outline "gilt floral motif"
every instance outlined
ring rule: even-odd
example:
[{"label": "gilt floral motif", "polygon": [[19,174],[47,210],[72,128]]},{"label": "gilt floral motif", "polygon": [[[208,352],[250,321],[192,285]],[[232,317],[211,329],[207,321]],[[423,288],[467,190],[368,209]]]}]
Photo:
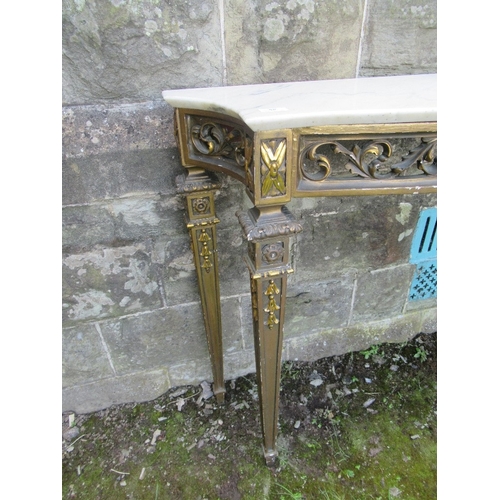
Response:
[{"label": "gilt floral motif", "polygon": [[285,186],[285,167],[286,145],[286,139],[280,140],[272,140],[261,143],[261,155],[262,197],[283,195],[286,191]]},{"label": "gilt floral motif", "polygon": [[280,291],[273,280],[270,280],[267,288],[264,293],[268,298],[268,302],[267,307],[263,310],[268,314],[267,325],[269,329],[273,329],[275,325],[279,324],[279,320],[276,316],[276,311],[280,310],[280,306],[276,303],[275,295],[278,295]]},{"label": "gilt floral motif", "polygon": [[202,259],[201,266],[208,274],[213,266],[212,257],[212,252],[209,248],[209,243],[212,239],[207,232],[206,229],[202,229],[199,236],[198,240],[201,244],[201,251],[199,255]]}]

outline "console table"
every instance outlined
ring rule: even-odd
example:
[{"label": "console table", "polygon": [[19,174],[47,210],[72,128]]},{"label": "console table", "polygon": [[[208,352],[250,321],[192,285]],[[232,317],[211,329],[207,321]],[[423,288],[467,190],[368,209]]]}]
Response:
[{"label": "console table", "polygon": [[[175,133],[185,174],[177,178],[178,191],[186,196],[187,226],[191,237],[213,374],[213,390],[219,403],[225,399],[216,226],[218,222],[214,204],[214,191],[220,187],[217,172],[230,175],[243,183],[254,207],[247,212],[236,213],[249,246],[246,260],[250,277],[257,376],[265,461],[270,466],[277,457],[276,445],[283,332],[287,278],[292,271],[290,239],[303,229],[285,205],[294,197],[411,194],[435,192],[437,188],[437,168],[436,151],[437,137],[436,74],[267,84],[163,91],[163,97],[175,110]],[[402,155],[395,157],[393,143],[401,139],[414,141],[414,145]]]}]

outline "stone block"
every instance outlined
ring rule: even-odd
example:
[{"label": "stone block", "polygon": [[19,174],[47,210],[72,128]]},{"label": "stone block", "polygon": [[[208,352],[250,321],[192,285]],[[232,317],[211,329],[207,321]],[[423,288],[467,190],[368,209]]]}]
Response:
[{"label": "stone block", "polygon": [[[79,158],[99,154],[112,153],[135,152],[142,150],[158,150],[176,147],[175,141],[173,119],[173,109],[162,100],[120,105],[112,102],[107,105],[66,106],[62,109],[62,149],[64,158]],[[155,99],[160,99],[162,95],[158,95]]]},{"label": "stone block", "polygon": [[190,306],[160,309],[152,312],[133,316],[123,317],[116,321],[101,322],[102,333],[112,358],[117,374],[121,375],[169,366],[182,360],[204,359],[208,356],[201,312],[197,303]]},{"label": "stone block", "polygon": [[329,198],[294,200],[290,205],[292,211],[302,224],[304,230],[297,237],[295,265],[298,275],[309,281],[315,279],[324,280],[326,275],[334,275],[347,269],[375,269],[408,262],[412,237],[421,208],[435,205],[435,195],[396,195],[392,196],[376,196],[337,198]]},{"label": "stone block", "polygon": [[404,342],[421,332],[422,322],[422,312],[414,312],[379,321],[369,322],[359,324],[345,328],[334,328],[296,338],[286,339],[284,355],[285,359],[290,360],[312,361],[318,359],[366,349],[372,345],[389,342]]},{"label": "stone block", "polygon": [[362,3],[357,0],[347,0],[336,2],[325,2],[314,0],[292,0],[285,2],[278,2],[267,0],[228,0],[225,4],[225,18],[226,52],[228,83],[232,85],[241,84],[326,79],[354,77],[356,73],[356,67],[363,15]]},{"label": "stone block", "polygon": [[63,260],[63,323],[69,326],[77,322],[113,317],[161,307],[163,303],[157,265],[151,262],[151,249],[142,243],[135,246],[112,248],[105,248],[91,252],[66,256]]},{"label": "stone block", "polygon": [[298,337],[329,328],[336,328],[347,326],[349,320],[355,276],[352,271],[324,282],[305,282],[301,280],[287,289],[287,293],[284,332],[285,338]]},{"label": "stone block", "polygon": [[116,238],[120,241],[139,241],[145,239],[154,239],[169,238],[180,235],[183,231],[184,210],[177,197],[169,195],[131,197],[116,199],[110,202],[107,207],[115,218],[115,230]]},{"label": "stone block", "polygon": [[224,356],[242,351],[245,347],[243,340],[242,332],[241,297],[234,297],[226,298],[222,297],[221,304],[223,344]]},{"label": "stone block", "polygon": [[360,77],[406,74],[421,74],[437,72],[437,0],[397,0],[389,2],[385,0],[373,0],[368,3],[367,19],[365,24],[361,58]]},{"label": "stone block", "polygon": [[221,292],[222,296],[248,294],[250,291],[250,285],[248,269],[244,259],[248,255],[247,244],[242,238],[240,225],[239,224],[226,230],[219,232],[220,236],[219,243],[219,263],[221,282]]},{"label": "stone block", "polygon": [[212,369],[211,371],[210,361],[207,354],[206,359],[202,359],[195,361],[185,361],[179,364],[169,367],[169,376],[173,387],[176,387],[188,385],[196,385],[202,382],[202,381],[213,382]]},{"label": "stone block", "polygon": [[219,178],[222,184],[221,189],[216,191],[215,198],[216,215],[221,219],[221,224],[228,228],[231,227],[238,228],[241,234],[241,227],[235,214],[240,210],[247,210],[254,207],[246,193],[245,187],[241,182],[223,174],[219,174]]},{"label": "stone block", "polygon": [[362,274],[358,277],[353,304],[352,320],[352,324],[366,322],[400,315],[403,311],[406,302],[406,298],[413,274],[413,266],[408,264],[389,268],[376,270]]},{"label": "stone block", "polygon": [[156,195],[145,195],[128,197],[87,205],[74,205],[63,207],[62,212],[62,248],[64,254],[91,252],[98,246],[103,247],[113,247],[133,245],[140,242],[153,241],[160,251],[162,241],[177,237],[186,233],[184,226],[184,212],[176,197]]},{"label": "stone block", "polygon": [[175,195],[175,177],[182,172],[176,148],[164,150],[146,150],[120,153],[114,152],[78,158],[64,158],[62,164],[62,195],[63,205],[85,204],[142,193],[149,194],[162,194],[171,196]]},{"label": "stone block", "polygon": [[[377,330],[377,342],[390,343],[404,343],[423,331],[422,329],[424,314],[419,311],[391,317],[390,319],[374,323]],[[352,331],[354,335],[357,335],[357,331],[355,327]],[[369,335],[368,340],[374,337]],[[370,333],[373,335],[373,329]]]},{"label": "stone block", "polygon": [[422,317],[422,324],[421,329],[422,333],[426,333],[428,334],[432,333],[437,332],[437,307],[421,311]]},{"label": "stone block", "polygon": [[[190,238],[186,230],[184,235],[170,238],[165,242],[164,253],[165,257],[164,278],[166,300],[168,305],[177,305],[182,303],[199,301],[199,295],[197,277],[191,246]],[[243,259],[247,252],[246,246],[242,245],[241,233],[239,227],[234,227],[229,230],[220,230],[220,224],[217,228],[219,273],[219,282],[221,298],[249,293],[250,286],[247,269]]]},{"label": "stone block", "polygon": [[229,354],[225,356],[225,376],[226,380],[233,380],[239,377],[247,375],[256,372],[255,354],[253,346],[249,349],[242,350],[238,352]]},{"label": "stone block", "polygon": [[172,306],[196,302],[200,301],[196,271],[191,248],[190,238],[186,230],[185,234],[177,237],[173,237],[164,242],[164,246],[162,250],[164,257],[163,280],[167,306]]},{"label": "stone block", "polygon": [[[241,307],[243,348],[246,349],[254,350],[254,335],[253,328],[252,305],[250,292],[245,295],[242,295],[240,299]],[[248,286],[250,290],[250,283]]]},{"label": "stone block", "polygon": [[62,249],[64,254],[76,253],[89,250],[96,245],[111,246],[117,243],[115,232],[115,218],[107,205],[97,204],[99,205],[85,205],[67,206],[62,208]]},{"label": "stone block", "polygon": [[83,385],[68,387],[62,391],[62,412],[73,411],[80,414],[94,412],[111,406],[125,403],[150,401],[160,396],[172,387],[166,369],[160,369],[134,373],[124,376],[99,380]]},{"label": "stone block", "polygon": [[[204,381],[213,382],[213,378],[210,364],[208,359],[194,361],[189,361],[185,363],[173,366],[169,368],[169,375],[173,386],[196,385]],[[224,377],[226,381],[235,379],[255,372],[255,355],[253,349],[249,350],[244,350],[232,353],[225,352],[224,357]]]},{"label": "stone block", "polygon": [[69,387],[88,383],[100,379],[112,377],[114,373],[97,328],[95,324],[82,324],[75,327],[63,329],[62,346],[62,375],[63,387]]},{"label": "stone block", "polygon": [[62,8],[63,86],[63,103],[68,104],[104,103],[113,100],[124,102],[136,102],[161,99],[161,91],[168,88],[213,86],[222,84],[223,72],[221,29],[217,0],[170,2],[166,0],[115,0],[103,2],[75,2],[71,0],[64,0]]},{"label": "stone block", "polygon": [[[117,374],[122,375],[139,371],[179,364],[180,359],[184,362],[206,360],[209,356],[201,308],[199,302],[182,306],[164,308],[152,312],[120,318],[116,321],[102,322],[100,325],[103,337],[108,347]],[[222,312],[223,346],[226,352],[238,351],[242,349],[241,336],[240,310],[238,299],[223,300],[221,306]]]},{"label": "stone block", "polygon": [[429,309],[436,308],[437,306],[437,298],[427,298],[429,299],[412,300],[408,300],[408,302],[405,309],[406,311],[410,311],[424,309]]}]

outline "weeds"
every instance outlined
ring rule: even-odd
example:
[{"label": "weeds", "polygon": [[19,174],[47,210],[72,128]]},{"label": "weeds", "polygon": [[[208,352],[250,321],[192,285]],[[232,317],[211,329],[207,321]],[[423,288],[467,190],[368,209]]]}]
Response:
[{"label": "weeds", "polygon": [[288,488],[281,484],[277,483],[275,483],[276,485],[285,491],[285,494],[280,494],[280,500],[285,500],[285,498],[290,498],[293,500],[301,500],[303,499],[303,495],[301,493],[297,492],[294,493],[288,489]]},{"label": "weeds", "polygon": [[427,359],[427,353],[424,347],[417,346],[416,349],[416,354],[415,352],[414,358],[419,359],[422,363],[426,361]]},{"label": "weeds", "polygon": [[[81,435],[63,443],[63,499],[100,500],[164,500],[240,498],[244,500],[388,500],[392,498],[430,500],[436,499],[436,344],[434,336],[425,336],[421,341],[412,341],[403,347],[389,344],[369,348],[365,351],[335,357],[335,374],[331,369],[333,360],[329,358],[312,363],[286,362],[283,366],[284,379],[280,396],[280,432],[278,436],[279,467],[268,469],[263,461],[256,378],[253,374],[228,384],[225,405],[219,405],[212,399],[197,405],[198,388],[192,386],[181,396],[186,404],[179,406],[176,398],[167,394],[149,403],[122,405],[92,414],[74,416]],[[324,378],[324,385],[311,387],[310,374],[314,369]],[[362,405],[372,393],[378,400],[367,409]],[[366,360],[382,354],[384,359],[367,365]],[[154,446],[151,441],[157,429],[161,431]],[[112,469],[126,473],[126,477],[118,477]],[[364,381],[369,377],[372,381],[369,386]],[[396,372],[389,368],[397,363]]]},{"label": "weeds", "polygon": [[360,351],[362,355],[364,355],[365,360],[367,360],[376,355],[379,354],[379,347],[378,345],[374,345],[369,348],[369,349],[362,351]]}]

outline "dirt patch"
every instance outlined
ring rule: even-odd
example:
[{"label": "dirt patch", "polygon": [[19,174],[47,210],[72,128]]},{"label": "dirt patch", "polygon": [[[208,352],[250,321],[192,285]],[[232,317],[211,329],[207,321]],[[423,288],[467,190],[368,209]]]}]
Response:
[{"label": "dirt patch", "polygon": [[427,499],[436,498],[436,353],[437,334],[419,336],[404,344],[381,344],[360,352],[326,358],[313,363],[287,362],[282,365],[278,449],[281,460],[275,469],[266,468],[262,457],[261,436],[256,378],[252,375],[227,382],[226,403],[217,405],[208,385],[175,388],[149,403],[119,405],[87,415],[64,414],[62,451],[63,497],[83,499],[226,499],[230,500],[275,498],[312,499],[363,499],[412,498]]}]

